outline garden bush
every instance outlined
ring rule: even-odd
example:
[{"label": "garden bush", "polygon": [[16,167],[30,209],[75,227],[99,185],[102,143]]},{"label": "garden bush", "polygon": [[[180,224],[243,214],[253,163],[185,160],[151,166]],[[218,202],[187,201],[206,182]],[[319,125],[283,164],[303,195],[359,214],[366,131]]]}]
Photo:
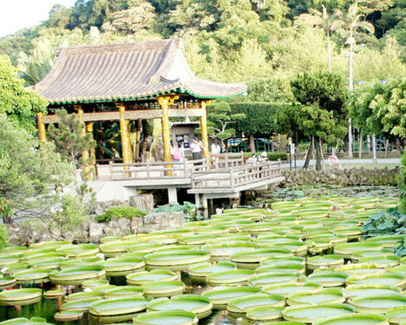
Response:
[{"label": "garden bush", "polygon": [[120,207],[115,207],[111,208],[104,214],[100,215],[96,217],[96,221],[100,223],[101,222],[109,222],[113,216],[117,218],[125,218],[130,219],[135,217],[136,218],[140,218],[144,217],[147,213],[146,211],[138,209],[134,207],[130,206],[118,206]]},{"label": "garden bush", "polygon": [[4,225],[0,225],[0,251],[2,251],[7,245],[8,239],[8,235],[6,227]]},{"label": "garden bush", "polygon": [[179,212],[183,212],[186,218],[194,218],[196,214],[196,205],[190,202],[186,201],[181,205],[178,203],[173,203],[173,202],[166,205],[158,206],[159,207],[153,209],[151,213],[167,212],[165,213]]}]

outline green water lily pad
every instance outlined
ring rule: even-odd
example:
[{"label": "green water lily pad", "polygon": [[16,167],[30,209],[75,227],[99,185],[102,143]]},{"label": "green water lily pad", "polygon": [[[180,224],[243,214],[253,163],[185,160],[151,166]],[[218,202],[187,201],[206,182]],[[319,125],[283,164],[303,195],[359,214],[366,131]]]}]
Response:
[{"label": "green water lily pad", "polygon": [[311,270],[313,270],[319,268],[327,268],[340,266],[344,264],[344,260],[342,256],[340,255],[324,255],[322,256],[315,256],[307,258],[307,267]]},{"label": "green water lily pad", "polygon": [[54,270],[51,269],[26,269],[28,270],[24,270],[17,272],[16,271],[13,275],[17,282],[20,283],[39,283],[48,282],[50,273]]},{"label": "green water lily pad", "polygon": [[236,287],[217,287],[211,290],[206,291],[202,293],[202,296],[209,298],[213,305],[213,309],[225,309],[228,303],[231,299],[252,294],[259,293],[262,289],[255,287],[240,286]]},{"label": "green water lily pad", "polygon": [[87,292],[81,292],[73,293],[65,297],[65,301],[68,302],[82,300],[87,300],[92,299],[94,300],[99,299],[103,299],[103,293],[99,292],[91,291]]},{"label": "green water lily pad", "polygon": [[287,263],[286,264],[268,265],[263,265],[256,268],[255,271],[257,274],[262,273],[273,273],[271,272],[279,273],[283,271],[285,272],[292,273],[297,273],[305,274],[306,270],[305,266],[301,264],[295,263],[291,264]]},{"label": "green water lily pad", "polygon": [[95,302],[101,300],[98,298],[91,298],[87,299],[83,299],[70,301],[63,304],[62,307],[63,310],[77,310],[84,311],[84,312],[88,311],[91,304]]},{"label": "green water lily pad", "polygon": [[127,297],[142,296],[143,294],[143,289],[139,287],[135,286],[121,286],[119,287],[111,288],[104,291],[104,298],[108,299],[111,298],[122,298]]},{"label": "green water lily pad", "polygon": [[395,307],[406,306],[406,297],[400,294],[385,294],[387,295],[369,296],[365,297],[365,296],[354,297],[348,302],[355,307],[357,312],[364,312],[377,314],[381,314],[386,312],[387,310]]},{"label": "green water lily pad", "polygon": [[78,320],[82,318],[83,316],[83,311],[79,310],[66,310],[56,313],[55,313],[54,317],[56,321],[62,322],[66,322]]},{"label": "green water lily pad", "polygon": [[394,307],[386,311],[386,313],[387,317],[391,324],[392,323],[398,324],[401,323],[406,322],[406,306],[397,306],[399,307]]},{"label": "green water lily pad", "polygon": [[352,255],[356,255],[357,251],[373,250],[374,251],[379,250],[383,248],[383,244],[371,242],[351,242],[353,243],[348,243],[335,246],[334,249],[334,253],[340,255],[341,255],[345,258],[351,258]]},{"label": "green water lily pad", "polygon": [[343,294],[342,290],[337,288],[327,288],[329,289],[324,289],[317,291],[305,292],[307,291],[296,292],[289,295],[287,301],[288,305],[310,305],[334,303],[343,303],[346,299]]},{"label": "green water lily pad", "polygon": [[264,287],[273,284],[292,283],[297,282],[302,273],[298,272],[269,272],[267,273],[262,273],[256,274],[250,277],[248,281],[249,285],[260,287]]},{"label": "green water lily pad", "polygon": [[369,314],[359,313],[353,313],[355,314],[350,314],[342,316],[328,317],[327,319],[319,320],[313,323],[313,325],[387,325],[389,324],[386,319],[384,315]]},{"label": "green water lily pad", "polygon": [[105,286],[109,284],[109,281],[106,279],[97,279],[95,280],[89,280],[83,281],[82,285],[83,289],[93,289],[101,286]]},{"label": "green water lily pad", "polygon": [[87,265],[89,266],[76,267],[67,269],[60,271],[56,271],[52,272],[49,276],[52,283],[56,284],[67,285],[78,285],[82,284],[86,280],[94,279],[105,278],[106,272],[103,266],[99,265]]},{"label": "green water lily pad", "polygon": [[145,297],[151,297],[155,298],[164,297],[169,297],[174,295],[181,294],[183,293],[185,289],[185,285],[183,282],[179,281],[162,281],[160,282],[153,282],[144,284],[140,287],[143,289]]},{"label": "green water lily pad", "polygon": [[55,299],[60,298],[64,296],[65,296],[65,291],[61,289],[56,289],[54,290],[49,290],[44,292],[44,297],[48,299]]},{"label": "green water lily pad", "polygon": [[279,294],[285,297],[295,292],[299,292],[303,291],[310,292],[316,292],[323,288],[321,284],[317,283],[310,282],[306,283],[300,283],[295,282],[291,283],[278,283],[262,287],[262,291],[266,293]]},{"label": "green water lily pad", "polygon": [[285,298],[279,295],[275,295],[260,293],[250,295],[241,297],[235,298],[229,301],[227,305],[227,310],[234,314],[244,314],[256,307],[267,306],[280,307],[285,305]]},{"label": "green water lily pad", "polygon": [[275,248],[271,249],[259,249],[254,251],[240,252],[234,253],[231,257],[231,261],[238,265],[242,264],[241,265],[258,264],[263,260],[272,256],[283,256],[292,255],[292,251],[288,249],[282,248]]},{"label": "green water lily pad", "polygon": [[209,261],[211,255],[210,251],[202,250],[184,250],[186,251],[158,252],[152,253],[144,256],[146,265],[149,269],[160,268],[164,268],[177,271],[180,270],[185,270],[191,265],[196,263],[200,263]]},{"label": "green water lily pad", "polygon": [[198,318],[193,313],[179,310],[175,311],[164,311],[150,312],[138,315],[133,319],[133,323],[137,325],[163,325],[161,324],[170,325],[194,325],[198,324]]},{"label": "green water lily pad", "polygon": [[1,277],[0,280],[0,289],[7,288],[12,286],[16,283],[16,279],[13,277],[7,276],[5,277]]},{"label": "green water lily pad", "polygon": [[209,275],[213,273],[226,271],[236,269],[236,264],[231,262],[222,261],[214,265],[211,263],[202,263],[195,265],[190,266],[188,270],[189,271],[189,275],[192,279],[199,280],[203,280]]},{"label": "green water lily pad", "polygon": [[377,296],[389,294],[395,294],[400,293],[400,288],[395,286],[386,285],[382,285],[376,284],[377,285],[369,284],[362,284],[358,285],[356,284],[354,285],[350,285],[343,289],[343,292],[346,297],[370,296]]},{"label": "green water lily pad", "polygon": [[15,318],[13,319],[7,320],[0,322],[0,325],[27,325],[29,320],[26,318]]},{"label": "green water lily pad", "polygon": [[91,303],[89,307],[89,313],[93,315],[100,316],[109,316],[129,314],[139,312],[145,310],[149,301],[144,297],[138,296],[136,297],[117,298],[105,299],[101,300]]},{"label": "green water lily pad", "polygon": [[174,272],[170,270],[160,269],[154,269],[156,270],[146,271],[141,271],[133,273],[126,275],[126,279],[128,284],[135,285],[142,285],[148,283],[155,282],[170,281],[174,281],[178,280],[178,275],[174,273]]},{"label": "green water lily pad", "polygon": [[281,306],[277,307],[271,306],[261,306],[252,308],[248,311],[245,316],[248,320],[257,321],[267,321],[281,319],[282,317],[282,311],[283,311],[285,307]]},{"label": "green water lily pad", "polygon": [[406,281],[406,276],[402,274],[396,273],[386,273],[382,274],[370,274],[360,279],[359,277],[353,276],[349,276],[346,280],[346,285],[353,284],[368,284],[389,285],[396,286],[402,289],[405,287]]},{"label": "green water lily pad", "polygon": [[138,270],[143,270],[145,266],[145,262],[142,258],[118,257],[114,257],[116,258],[111,258],[106,261],[102,264],[104,267],[107,276],[124,276],[130,273],[134,272]]},{"label": "green water lily pad", "polygon": [[39,298],[42,296],[42,290],[37,288],[23,289],[25,288],[21,289],[8,290],[0,292],[0,301],[10,302],[14,302]]},{"label": "green water lily pad", "polygon": [[343,272],[338,272],[323,270],[324,271],[315,272],[309,275],[307,278],[308,281],[313,282],[321,283],[324,287],[334,287],[343,285],[346,280],[348,276],[348,274]]},{"label": "green water lily pad", "polygon": [[209,285],[213,286],[230,285],[238,285],[245,284],[250,277],[254,274],[254,270],[236,269],[225,271],[212,273],[205,278]]},{"label": "green water lily pad", "polygon": [[147,305],[147,311],[159,311],[182,310],[194,313],[197,318],[201,319],[209,316],[212,312],[213,305],[209,298],[194,294],[186,294],[182,295],[176,295],[170,298],[163,298],[155,299]]},{"label": "green water lily pad", "polygon": [[291,321],[298,321],[306,323],[312,323],[316,321],[327,317],[338,316],[342,316],[354,312],[354,307],[344,304],[327,304],[323,305],[299,306],[294,306],[288,307],[283,311],[283,315],[284,319]]}]

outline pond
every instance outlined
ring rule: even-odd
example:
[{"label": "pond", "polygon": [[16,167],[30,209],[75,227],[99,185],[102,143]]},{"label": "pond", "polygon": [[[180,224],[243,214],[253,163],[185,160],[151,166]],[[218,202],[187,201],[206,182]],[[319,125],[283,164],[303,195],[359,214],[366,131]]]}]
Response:
[{"label": "pond", "polygon": [[[106,237],[100,245],[59,242],[33,244],[30,248],[10,247],[0,254],[0,266],[5,274],[0,281],[3,290],[0,294],[0,320],[25,319],[12,324],[24,324],[34,317],[43,317],[35,321],[57,324],[97,325],[101,324],[126,323],[152,324],[249,325],[284,319],[301,323],[314,323],[333,317],[344,317],[346,324],[381,324],[386,312],[396,321],[403,317],[402,308],[406,309],[406,296],[402,292],[406,287],[406,259],[394,255],[393,247],[403,240],[403,236],[386,236],[381,238],[363,239],[361,228],[371,215],[397,205],[396,191],[389,188],[376,188],[365,195],[366,191],[341,194],[335,189],[323,190],[313,190],[305,196],[303,192],[291,191],[282,201],[265,196],[261,199],[270,204],[269,208],[245,208],[225,210],[222,215],[213,215],[210,220],[194,221],[183,224],[182,229],[121,237]],[[78,320],[66,320],[69,314],[77,313]],[[367,299],[360,299],[366,293],[372,295]]]}]

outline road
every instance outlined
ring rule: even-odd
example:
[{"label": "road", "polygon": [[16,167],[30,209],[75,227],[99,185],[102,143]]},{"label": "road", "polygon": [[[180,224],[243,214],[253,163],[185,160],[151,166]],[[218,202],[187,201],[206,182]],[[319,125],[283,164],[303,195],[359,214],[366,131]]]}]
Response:
[{"label": "road", "polygon": [[[354,158],[356,159],[339,159],[339,163],[344,169],[345,165],[352,164],[359,164],[368,165],[368,164],[372,165],[376,165],[377,167],[381,164],[396,164],[400,165],[400,158],[383,158],[377,159],[377,160],[376,164],[373,163],[372,159],[358,159]],[[292,164],[286,163],[282,163],[282,168],[290,168],[290,167],[294,168],[295,166],[295,162],[293,161],[292,160]],[[303,160],[298,160],[296,161],[296,167],[303,167],[305,161]],[[311,167],[315,165],[315,160],[312,160],[310,163]],[[329,165],[329,164],[328,160],[324,160],[324,165]]]}]

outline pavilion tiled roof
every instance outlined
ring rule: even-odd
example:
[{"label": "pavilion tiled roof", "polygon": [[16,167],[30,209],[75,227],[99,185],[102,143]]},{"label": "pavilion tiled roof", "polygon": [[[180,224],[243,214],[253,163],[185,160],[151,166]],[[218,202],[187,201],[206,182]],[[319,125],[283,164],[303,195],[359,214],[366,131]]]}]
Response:
[{"label": "pavilion tiled roof", "polygon": [[137,100],[173,92],[189,94],[194,97],[208,99],[229,97],[244,93],[246,89],[246,83],[228,84],[199,79],[193,74],[183,54],[180,40],[170,39],[132,43],[64,48],[60,50],[57,61],[54,66],[45,78],[34,86],[35,90],[49,100],[51,104],[87,102],[100,102],[116,100]]}]

